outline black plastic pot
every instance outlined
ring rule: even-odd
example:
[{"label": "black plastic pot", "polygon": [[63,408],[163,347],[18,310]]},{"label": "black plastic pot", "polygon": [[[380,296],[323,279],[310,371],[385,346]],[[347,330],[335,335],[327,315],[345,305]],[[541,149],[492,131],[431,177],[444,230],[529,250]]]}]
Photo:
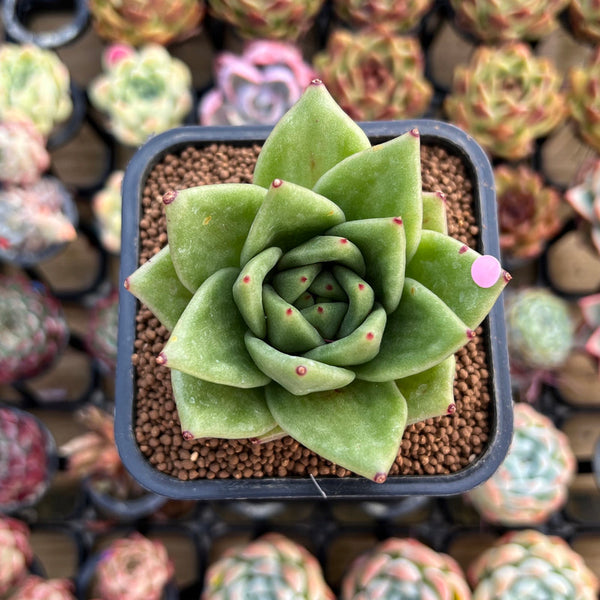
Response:
[{"label": "black plastic pot", "polygon": [[[484,323],[492,401],[489,441],[483,454],[466,468],[448,475],[390,476],[383,485],[358,477],[298,477],[250,479],[178,480],[155,469],[141,453],[134,435],[135,413],[135,382],[131,356],[134,350],[137,301],[121,284],[118,351],[116,382],[116,441],[123,463],[143,487],[170,498],[203,500],[230,499],[361,499],[377,500],[419,495],[440,496],[462,493],[482,483],[494,473],[507,453],[512,435],[512,403],[503,304],[499,299]],[[138,267],[140,206],[145,182],[152,168],[168,153],[176,153],[190,146],[204,146],[214,142],[243,146],[262,143],[270,131],[270,127],[205,127],[190,126],[175,129],[152,138],[135,153],[127,168],[123,184],[123,221],[122,225],[121,282]],[[415,127],[419,129],[422,143],[444,148],[464,161],[472,179],[475,204],[481,232],[479,252],[500,257],[493,173],[487,155],[472,138],[455,126],[439,121],[422,119],[416,120],[366,123],[360,124],[374,144],[396,137]]]}]

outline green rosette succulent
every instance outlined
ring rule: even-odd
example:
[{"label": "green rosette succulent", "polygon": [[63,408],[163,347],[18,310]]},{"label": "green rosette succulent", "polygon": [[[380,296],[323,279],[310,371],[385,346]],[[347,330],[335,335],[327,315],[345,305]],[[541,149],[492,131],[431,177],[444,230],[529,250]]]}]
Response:
[{"label": "green rosette succulent", "polygon": [[[252,184],[217,184],[166,193],[164,199],[169,244],[126,279],[125,287],[142,301],[171,333],[156,362],[171,368],[171,380],[184,438],[271,438],[287,434],[323,457],[374,481],[383,482],[397,455],[406,424],[453,411],[454,353],[470,340],[509,279],[494,257],[481,255],[446,234],[443,202],[421,191],[420,138],[416,129],[372,148],[363,130],[337,105],[321,81],[315,80],[274,128],[259,154]],[[427,231],[422,223],[437,224]]]},{"label": "green rosette succulent", "polygon": [[529,46],[522,42],[509,42],[498,47],[478,46],[467,65],[459,65],[455,70],[452,91],[445,101],[444,107],[450,120],[470,134],[492,155],[509,160],[517,160],[529,156],[533,151],[533,143],[536,138],[546,135],[565,119],[567,112],[565,96],[561,91],[562,78],[554,65],[548,58],[535,56]]},{"label": "green rosette succulent", "polygon": [[22,45],[9,43],[0,44],[0,121],[31,121],[40,134],[45,137],[49,135],[55,125],[64,121],[72,114],[72,102],[70,94],[70,76],[67,68],[55,52],[27,44]]},{"label": "green rosette succulent", "polygon": [[596,600],[599,587],[597,578],[585,563],[582,557],[571,548],[564,539],[556,536],[549,536],[535,530],[510,531],[501,537],[471,564],[467,572],[468,578],[473,588],[473,600],[513,599],[528,600],[546,599],[551,600]]}]

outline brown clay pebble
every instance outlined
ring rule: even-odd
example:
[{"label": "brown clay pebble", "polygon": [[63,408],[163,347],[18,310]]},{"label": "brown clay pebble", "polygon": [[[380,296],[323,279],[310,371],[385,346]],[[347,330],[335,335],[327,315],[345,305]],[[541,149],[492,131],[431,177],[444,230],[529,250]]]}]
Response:
[{"label": "brown clay pebble", "polygon": [[[141,451],[158,470],[181,480],[193,479],[282,477],[307,475],[341,477],[353,476],[350,472],[314,454],[289,437],[263,445],[254,445],[245,440],[184,440],[172,394],[168,367],[156,364],[156,358],[169,334],[146,307],[142,306],[137,313],[135,349],[132,361],[136,374],[137,386],[135,435]],[[411,425],[405,431],[399,454],[389,475],[421,475],[448,474],[466,467],[484,451],[490,430],[488,372],[485,367],[485,348],[480,327],[473,339],[456,354],[457,374],[454,389],[456,408],[454,414]],[[169,154],[151,170],[145,186],[142,204],[140,265],[145,262],[166,244],[166,226],[162,208],[162,197],[167,191],[220,182],[249,183],[260,148],[256,146],[243,148],[212,144],[203,148],[187,148],[179,155]],[[428,191],[441,191],[446,195],[449,234],[469,246],[476,247],[478,231],[473,211],[472,185],[461,159],[438,147],[423,146],[421,151],[423,188]]]}]

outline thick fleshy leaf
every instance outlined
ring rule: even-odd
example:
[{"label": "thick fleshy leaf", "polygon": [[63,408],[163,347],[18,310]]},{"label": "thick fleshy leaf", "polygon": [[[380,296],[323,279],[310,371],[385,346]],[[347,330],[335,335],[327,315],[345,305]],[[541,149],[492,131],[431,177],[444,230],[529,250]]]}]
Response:
[{"label": "thick fleshy leaf", "polygon": [[273,429],[263,434],[258,436],[252,437],[251,441],[257,444],[266,443],[272,441],[278,440],[288,435],[288,434],[277,425]]},{"label": "thick fleshy leaf", "polygon": [[254,170],[254,183],[266,188],[277,178],[293,182],[311,189],[320,176],[348,156],[370,147],[370,143],[365,133],[339,106],[333,99],[323,84],[310,84],[299,100],[278,122],[263,145]]},{"label": "thick fleshy leaf", "polygon": [[[174,328],[178,320],[192,297],[191,292],[180,282],[174,269],[168,244],[140,267],[125,280],[125,288],[147,306],[165,327],[170,331]],[[156,285],[158,280],[161,285]]]},{"label": "thick fleshy leaf", "polygon": [[435,231],[447,235],[448,231],[446,199],[444,194],[440,192],[422,192],[423,210],[423,229]]},{"label": "thick fleshy leaf", "polygon": [[294,303],[310,286],[321,270],[321,264],[313,264],[309,265],[304,265],[293,269],[289,269],[278,273],[273,277],[272,283],[273,287],[278,294],[289,303]]},{"label": "thick fleshy leaf", "polygon": [[240,272],[233,286],[233,296],[241,315],[248,326],[257,337],[265,338],[266,333],[266,323],[262,297],[262,287],[266,275],[275,265],[282,254],[281,248],[272,247],[265,250],[249,261]]},{"label": "thick fleshy leaf", "polygon": [[167,231],[174,266],[180,280],[190,291],[195,292],[202,282],[212,274],[223,267],[239,267],[241,251],[255,216],[267,192],[263,188],[249,184],[219,184],[190,188],[165,197],[165,211],[167,222]]},{"label": "thick fleshy leaf", "polygon": [[265,285],[262,290],[267,329],[267,338],[269,343],[282,352],[289,353],[302,353],[314,347],[326,343],[313,325],[309,323],[299,310],[281,298],[270,285]]},{"label": "thick fleshy leaf", "polygon": [[294,303],[294,306],[300,310],[302,310],[315,304],[315,300],[314,296],[310,293],[306,292],[299,297]]},{"label": "thick fleshy leaf", "polygon": [[438,416],[455,413],[456,407],[454,400],[454,383],[456,367],[456,360],[454,355],[450,355],[446,360],[427,370],[405,378],[397,380],[396,384],[406,400],[408,408],[407,425]]},{"label": "thick fleshy leaf", "polygon": [[394,139],[356,154],[346,159],[324,174],[314,187],[315,191],[329,198],[343,210],[347,221],[385,217],[402,217],[405,229],[407,259],[411,258],[418,246],[422,224],[422,216],[420,148],[420,137],[409,132]]},{"label": "thick fleshy leaf", "polygon": [[377,355],[383,335],[386,322],[386,311],[380,306],[374,310],[364,321],[361,326],[345,337],[324,345],[316,347],[304,354],[306,357],[333,365],[340,366],[348,366],[360,364],[369,361]]},{"label": "thick fleshy leaf", "polygon": [[336,264],[333,268],[333,274],[344,290],[348,297],[349,308],[346,314],[338,332],[337,337],[343,337],[348,335],[360,325],[371,311],[373,307],[375,298],[373,290],[364,280],[351,270]]},{"label": "thick fleshy leaf", "polygon": [[600,293],[586,296],[578,300],[578,304],[580,308],[583,317],[586,324],[593,328],[596,328],[600,326]]},{"label": "thick fleshy leaf", "polygon": [[246,347],[258,367],[273,380],[277,382],[292,394],[296,396],[343,387],[353,381],[355,376],[353,372],[347,369],[329,365],[303,357],[282,353],[248,332],[245,336]]},{"label": "thick fleshy leaf", "polygon": [[308,189],[286,181],[276,180],[269,188],[262,204],[255,217],[242,250],[240,259],[242,266],[251,258],[269,246],[277,246],[285,251],[295,247],[335,225],[344,221],[344,214],[335,204],[326,198]]},{"label": "thick fleshy leaf", "polygon": [[377,383],[356,381],[343,388],[297,397],[293,396],[276,384],[270,384],[266,389],[268,407],[281,428],[306,447],[334,463],[379,483],[384,481],[397,455],[405,425],[407,412],[406,401],[393,382]]},{"label": "thick fleshy leaf", "polygon": [[362,276],[365,272],[365,263],[358,247],[345,238],[337,236],[317,236],[285,253],[279,261],[278,268],[283,269],[309,264],[329,261],[344,265]]},{"label": "thick fleshy leaf", "polygon": [[500,269],[497,282],[489,288],[483,288],[476,284],[471,273],[472,265],[481,255],[455,239],[433,231],[423,231],[421,242],[416,254],[407,266],[406,275],[419,281],[442,299],[471,329],[475,329],[489,312],[509,280]]},{"label": "thick fleshy leaf", "polygon": [[324,302],[302,309],[302,313],[307,320],[316,328],[325,340],[332,340],[337,332],[342,321],[348,309],[348,304],[344,302]]},{"label": "thick fleshy leaf", "polygon": [[249,388],[264,386],[270,378],[258,369],[249,354],[244,343],[244,334],[247,330],[247,326],[237,309],[233,296],[232,287],[239,273],[239,268],[225,268],[213,274],[205,281],[194,295],[173,331],[159,358],[167,366],[204,380],[234,387]]},{"label": "thick fleshy leaf", "polygon": [[400,379],[428,369],[439,363],[455,352],[469,340],[472,332],[442,300],[418,282],[406,277],[402,298],[398,309],[389,316],[379,353],[372,361],[354,368],[358,378],[370,381],[384,381]]},{"label": "thick fleshy leaf", "polygon": [[309,292],[318,297],[331,301],[338,301],[347,302],[348,299],[343,289],[329,270],[324,270],[317,276],[309,288]]},{"label": "thick fleshy leaf", "polygon": [[212,437],[230,439],[250,438],[260,436],[274,429],[276,424],[267,406],[264,388],[245,389],[221,385],[201,380],[171,368],[171,381],[178,414],[183,432],[189,432],[196,438]]},{"label": "thick fleshy leaf", "polygon": [[330,229],[326,234],[346,237],[356,245],[361,252],[366,264],[366,278],[373,288],[377,299],[384,307],[388,313],[392,312],[397,308],[403,288],[406,254],[405,246],[406,242],[402,218],[397,217],[391,218],[368,219],[345,222]]}]

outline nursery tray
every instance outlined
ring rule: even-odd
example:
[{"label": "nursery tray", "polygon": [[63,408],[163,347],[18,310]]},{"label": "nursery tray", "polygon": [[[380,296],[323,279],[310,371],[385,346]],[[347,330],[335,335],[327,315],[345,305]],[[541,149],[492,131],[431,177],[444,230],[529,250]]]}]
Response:
[{"label": "nursery tray", "polygon": [[[120,271],[120,301],[115,429],[116,441],[123,463],[141,485],[151,491],[175,499],[213,500],[226,499],[248,499],[252,500],[329,498],[344,499],[392,499],[397,497],[419,495],[442,496],[460,494],[481,484],[493,474],[507,454],[512,434],[512,402],[502,299],[497,301],[483,324],[489,374],[490,408],[490,429],[487,445],[482,454],[466,467],[453,473],[440,475],[410,475],[390,476],[384,484],[377,484],[358,476],[340,477],[287,476],[256,479],[199,479],[183,481],[156,470],[142,453],[135,438],[135,374],[131,359],[134,349],[136,317],[138,302],[121,284],[139,265],[139,228],[141,200],[146,180],[151,170],[165,155],[178,152],[190,146],[202,147],[217,142],[241,147],[263,143],[272,128],[257,126],[231,127],[211,127],[185,126],[157,135],[141,147],[132,158],[127,168],[123,184],[122,245]],[[475,209],[480,231],[477,251],[500,258],[493,172],[486,154],[473,139],[455,126],[435,120],[415,120],[359,123],[373,144],[381,143],[417,127],[423,144],[443,148],[462,159],[472,180]]]}]

